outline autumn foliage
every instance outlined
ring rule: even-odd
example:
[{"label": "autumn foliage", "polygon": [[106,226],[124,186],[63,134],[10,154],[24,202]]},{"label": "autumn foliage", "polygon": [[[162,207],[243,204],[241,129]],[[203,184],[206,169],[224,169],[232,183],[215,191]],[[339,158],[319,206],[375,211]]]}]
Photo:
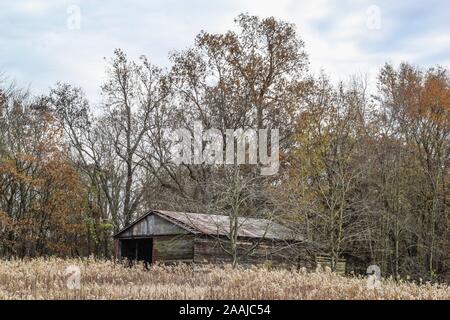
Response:
[{"label": "autumn foliage", "polygon": [[[106,62],[105,82],[101,84],[101,103],[93,106],[80,87],[58,82],[45,96],[35,97],[19,88],[0,82],[0,257],[46,256],[50,255],[111,257],[113,248],[111,235],[151,208],[195,212],[216,212],[268,218],[287,225],[316,246],[319,253],[330,257],[333,271],[339,259],[346,258],[348,272],[365,275],[368,265],[378,265],[383,275],[436,282],[448,282],[450,278],[450,172],[450,72],[447,66],[424,68],[406,63],[381,66],[373,88],[365,76],[356,76],[344,82],[334,84],[324,72],[317,76],[308,71],[309,57],[294,24],[272,18],[263,18],[242,14],[237,17],[235,30],[217,34],[204,31],[197,36],[191,48],[170,54],[171,67],[166,70],[152,64],[148,57],[133,59],[118,48]],[[277,175],[260,177],[258,165],[241,165],[175,164],[171,159],[172,145],[164,140],[165,129],[192,128],[193,122],[200,122],[203,128],[217,128],[224,137],[227,129],[280,129],[280,168]],[[245,184],[245,188],[233,188],[230,177]],[[224,190],[228,190],[234,197],[224,197]]]}]

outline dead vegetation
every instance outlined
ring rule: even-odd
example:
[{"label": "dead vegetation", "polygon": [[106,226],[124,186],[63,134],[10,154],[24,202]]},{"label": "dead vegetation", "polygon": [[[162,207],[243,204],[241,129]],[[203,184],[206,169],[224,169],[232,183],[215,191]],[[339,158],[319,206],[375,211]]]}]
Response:
[{"label": "dead vegetation", "polygon": [[[446,285],[426,283],[419,284],[403,280],[383,279],[379,288],[370,289],[367,285],[367,279],[360,277],[343,277],[327,271],[311,272],[279,269],[275,270],[259,267],[253,267],[248,269],[238,268],[234,270],[229,266],[192,266],[188,265],[168,266],[153,266],[147,271],[141,265],[129,268],[113,262],[90,259],[74,259],[41,258],[25,260],[0,260],[0,299],[450,299],[450,288]],[[77,267],[80,272],[80,285],[77,290]]]}]

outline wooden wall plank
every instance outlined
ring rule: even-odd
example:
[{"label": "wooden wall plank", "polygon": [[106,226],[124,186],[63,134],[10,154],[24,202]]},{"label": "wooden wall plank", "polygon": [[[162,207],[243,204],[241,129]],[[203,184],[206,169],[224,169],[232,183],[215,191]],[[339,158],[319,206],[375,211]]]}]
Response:
[{"label": "wooden wall plank", "polygon": [[[277,265],[281,264],[290,265],[301,267],[313,268],[314,264],[314,259],[306,251],[302,244],[290,245],[280,242],[273,242],[269,241],[261,242],[251,254],[246,255],[242,254],[247,251],[252,247],[254,243],[250,241],[239,241],[238,248],[239,264],[258,264],[269,263]],[[232,257],[223,248],[227,249],[227,242],[216,237],[201,237],[197,236],[194,241],[194,262],[199,263],[228,263],[232,262]]]},{"label": "wooden wall plank", "polygon": [[134,237],[151,236],[168,235],[185,234],[190,233],[182,228],[158,216],[151,214],[134,225],[129,229],[120,234],[119,238]]},{"label": "wooden wall plank", "polygon": [[153,239],[153,261],[167,262],[186,261],[193,261],[194,253],[194,235],[176,235],[178,236],[158,237]]}]

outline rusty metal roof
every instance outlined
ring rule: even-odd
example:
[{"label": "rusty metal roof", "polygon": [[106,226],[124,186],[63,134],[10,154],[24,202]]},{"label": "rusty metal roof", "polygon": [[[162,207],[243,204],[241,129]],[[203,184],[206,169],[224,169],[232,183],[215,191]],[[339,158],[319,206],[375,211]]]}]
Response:
[{"label": "rusty metal roof", "polygon": [[[179,212],[160,210],[156,210],[152,212],[170,221],[183,227],[191,232],[210,235],[229,235],[230,225],[230,217],[225,215]],[[277,240],[303,240],[299,235],[294,233],[293,230],[272,221],[266,219],[246,218],[240,217],[238,220],[238,237],[257,238],[263,238]]]}]

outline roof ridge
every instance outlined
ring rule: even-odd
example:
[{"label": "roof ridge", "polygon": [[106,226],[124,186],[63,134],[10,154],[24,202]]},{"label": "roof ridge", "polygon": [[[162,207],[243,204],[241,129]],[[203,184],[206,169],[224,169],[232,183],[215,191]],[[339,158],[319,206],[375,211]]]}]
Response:
[{"label": "roof ridge", "polygon": [[[229,218],[231,216],[224,214],[210,213],[190,212],[179,211],[165,210],[153,210],[164,214],[164,212],[172,213],[191,214],[205,215],[212,216],[217,216]],[[242,216],[238,216],[238,220],[240,218],[256,220],[262,221],[266,221],[278,224],[278,225],[282,225],[272,220],[270,220],[266,218],[250,217]]]}]

